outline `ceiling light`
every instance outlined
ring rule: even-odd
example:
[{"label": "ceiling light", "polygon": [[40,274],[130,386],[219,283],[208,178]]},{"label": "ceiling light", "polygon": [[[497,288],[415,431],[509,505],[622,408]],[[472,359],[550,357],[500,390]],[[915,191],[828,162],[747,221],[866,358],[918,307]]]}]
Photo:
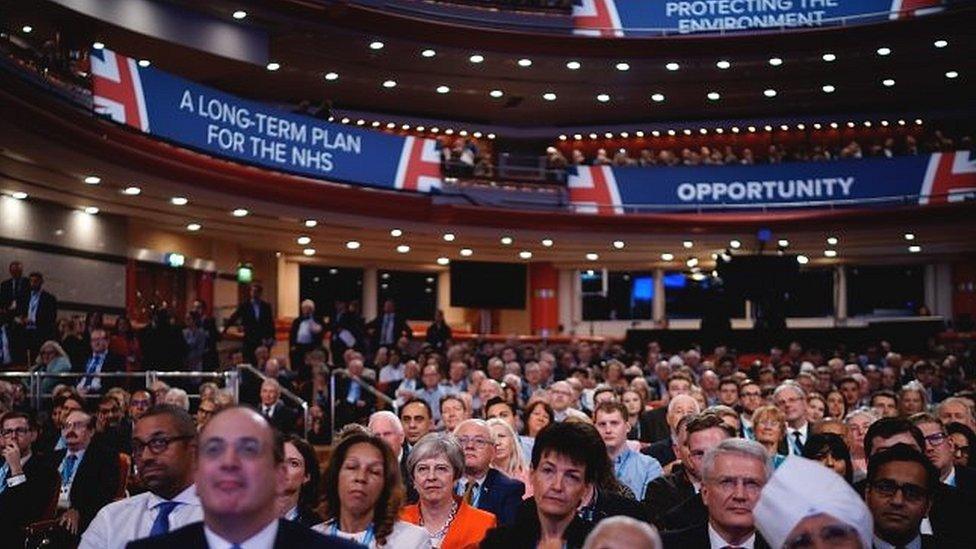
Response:
[{"label": "ceiling light", "polygon": [[381,123],[378,121],[373,121],[371,124],[371,126],[375,128],[379,127]]},{"label": "ceiling light", "polygon": [[674,255],[670,253],[662,253],[660,258],[664,261],[671,261],[674,259]]},{"label": "ceiling light", "polygon": [[849,128],[853,128],[855,127],[855,123],[851,121],[850,121],[846,123]]},{"label": "ceiling light", "polygon": [[688,240],[682,242],[682,244],[685,249],[689,249],[693,247],[693,242]]},{"label": "ceiling light", "polygon": [[392,122],[388,123],[387,122],[386,128],[389,129],[394,129],[396,126],[396,124]]},{"label": "ceiling light", "polygon": [[801,130],[805,130],[805,125],[801,123],[797,125],[797,129],[803,131]]},{"label": "ceiling light", "polygon": [[100,177],[96,176],[86,176],[84,179],[84,183],[91,185],[96,185],[100,184],[101,180]]},{"label": "ceiling light", "polygon": [[33,31],[33,27],[29,25],[24,25],[22,28],[22,32],[26,34],[28,34],[32,32]]},{"label": "ceiling light", "polygon": [[635,134],[638,138],[642,138],[646,135],[645,134],[644,132],[639,130],[640,131],[636,131]]},{"label": "ceiling light", "polygon": [[883,127],[887,127],[889,126],[889,122],[887,120],[883,120],[880,122]]},{"label": "ceiling light", "polygon": [[478,131],[477,131],[472,134],[474,138],[481,138],[482,136],[482,132]]},{"label": "ceiling light", "polygon": [[103,42],[97,41],[92,43],[92,48],[96,50],[101,50],[105,48],[105,44]]},{"label": "ceiling light", "polygon": [[607,132],[603,135],[608,139],[609,139],[613,138],[613,134],[611,132]]},{"label": "ceiling light", "polygon": [[666,69],[670,71],[675,71],[679,70],[680,66],[677,62],[670,62],[665,65]]},{"label": "ceiling light", "polygon": [[305,245],[310,244],[312,239],[308,236],[304,235],[300,236],[296,239],[297,244],[301,245]]},{"label": "ceiling light", "polygon": [[741,248],[742,243],[738,240],[734,239],[730,241],[730,247],[734,249],[738,249]]},{"label": "ceiling light", "polygon": [[172,197],[170,200],[173,205],[179,206],[183,206],[187,204],[189,200],[185,197],[178,196],[176,197]]},{"label": "ceiling light", "polygon": [[517,61],[517,64],[522,67],[528,67],[532,65],[532,60],[527,58],[522,58]]},{"label": "ceiling light", "polygon": [[450,263],[450,259],[442,256],[443,257],[439,257],[436,259],[436,263],[440,265],[447,265]]},{"label": "ceiling light", "polygon": [[707,97],[708,99],[714,101],[719,100],[721,96],[718,92],[708,92]]},{"label": "ceiling light", "polygon": [[473,250],[469,248],[462,248],[459,252],[461,256],[468,257],[472,255],[473,255]]},{"label": "ceiling light", "polygon": [[876,53],[880,56],[886,56],[891,54],[891,49],[887,47],[881,47],[876,50]]},{"label": "ceiling light", "polygon": [[623,249],[625,246],[625,242],[621,240],[616,240],[612,242],[612,246],[616,249]]},{"label": "ceiling light", "polygon": [[343,117],[340,122],[343,124],[347,124],[350,122],[350,118],[346,117]]},{"label": "ceiling light", "polygon": [[436,88],[436,92],[440,94],[445,94],[450,92],[450,88],[449,87],[445,85],[441,85]]},{"label": "ceiling light", "polygon": [[837,129],[838,127],[838,123],[836,122],[833,122],[829,124],[832,129]]},{"label": "ceiling light", "polygon": [[943,39],[939,39],[933,42],[934,47],[939,48],[944,48],[948,46],[948,41]]},{"label": "ceiling light", "polygon": [[391,229],[390,234],[391,237],[397,238],[401,236],[402,236],[403,232],[402,230],[398,228],[393,228],[395,229]]},{"label": "ceiling light", "polygon": [[505,236],[501,237],[500,242],[504,245],[511,245],[513,242],[513,238],[509,236]]},{"label": "ceiling light", "polygon": [[619,71],[627,71],[630,69],[630,65],[628,63],[624,62],[620,62],[615,65],[615,68]]},{"label": "ceiling light", "polygon": [[315,255],[316,251],[314,248],[307,248],[303,249],[303,254],[306,256],[311,256]]},{"label": "ceiling light", "polygon": [[581,67],[581,63],[578,61],[573,60],[566,63],[566,67],[571,70],[579,70]]},{"label": "ceiling light", "polygon": [[768,132],[773,130],[771,129],[773,129],[771,125],[765,125],[764,128],[764,130]]},{"label": "ceiling light", "polygon": [[138,65],[143,68],[149,67],[151,65],[151,61],[147,59],[141,59],[138,61]]},{"label": "ceiling light", "polygon": [[551,92],[547,92],[542,95],[543,99],[544,99],[548,101],[555,101],[557,97],[555,93]]},{"label": "ceiling light", "polygon": [[531,251],[524,250],[519,252],[519,257],[526,260],[531,259],[533,255]]},{"label": "ceiling light", "polygon": [[785,124],[784,124],[780,126],[780,129],[784,131],[788,131],[789,130],[789,126]]},{"label": "ceiling light", "polygon": [[882,80],[882,84],[886,87],[891,87],[895,85],[895,80],[890,78]]},{"label": "ceiling light", "polygon": [[194,222],[186,225],[186,229],[191,232],[196,232],[200,230],[201,230],[202,226],[201,224]]},{"label": "ceiling light", "polygon": [[135,196],[141,194],[141,188],[137,186],[129,186],[121,190],[124,195]]},{"label": "ceiling light", "polygon": [[240,208],[236,209],[231,212],[233,216],[238,217],[243,217],[248,216],[250,212],[247,209],[243,208]]},{"label": "ceiling light", "polygon": [[489,93],[490,96],[494,98],[499,98],[503,96],[504,94],[502,90],[491,90]]},{"label": "ceiling light", "polygon": [[599,255],[598,254],[593,252],[590,252],[585,254],[585,258],[590,261],[595,261],[599,259]]},{"label": "ceiling light", "polygon": [[809,262],[809,258],[805,255],[800,254],[802,255],[797,255],[796,260],[799,264],[804,265],[808,263]]},{"label": "ceiling light", "polygon": [[837,237],[836,237],[831,236],[826,239],[827,244],[832,246],[837,245],[839,241]]},{"label": "ceiling light", "polygon": [[824,53],[822,56],[823,61],[828,62],[832,62],[836,60],[836,55],[832,53]]},{"label": "ceiling light", "polygon": [[716,63],[716,67],[723,70],[728,69],[731,67],[731,63],[729,61],[725,60],[721,60]]},{"label": "ceiling light", "polygon": [[580,134],[574,134],[574,136],[573,136],[575,140],[580,140],[582,139],[582,135]]},{"label": "ceiling light", "polygon": [[748,126],[747,129],[750,133],[755,133],[756,131],[756,127],[754,126]]},{"label": "ceiling light", "polygon": [[241,20],[247,17],[247,12],[243,10],[238,10],[234,12],[233,12],[232,16],[234,19]]},{"label": "ceiling light", "polygon": [[699,260],[695,257],[690,257],[686,262],[686,264],[690,269],[699,265]]},{"label": "ceiling light", "polygon": [[358,241],[352,240],[351,241],[347,241],[345,245],[347,249],[351,250],[355,250],[360,249],[361,245],[362,244]]},{"label": "ceiling light", "polygon": [[923,123],[922,119],[918,118],[916,118],[914,122],[915,122],[916,125],[922,125]]},{"label": "ceiling light", "polygon": [[98,207],[92,206],[87,206],[83,208],[83,210],[86,214],[93,215],[98,214],[100,210],[99,209]]},{"label": "ceiling light", "polygon": [[382,87],[389,88],[394,88],[397,84],[398,83],[394,80],[387,80],[382,83]]},{"label": "ceiling light", "polygon": [[764,89],[763,93],[765,97],[770,98],[774,97],[777,95],[777,91],[774,89],[769,88],[771,89]]},{"label": "ceiling light", "polygon": [[564,141],[568,139],[568,136],[564,134],[560,134],[559,136],[559,140]]},{"label": "ceiling light", "polygon": [[451,233],[444,233],[442,237],[444,241],[451,242],[455,240],[456,236],[455,234]]},{"label": "ceiling light", "polygon": [[824,251],[824,256],[829,258],[833,258],[837,256],[837,251],[832,249],[828,249]]},{"label": "ceiling light", "polygon": [[918,253],[922,250],[921,246],[917,245],[910,245],[907,250],[911,253]]},{"label": "ceiling light", "polygon": [[28,198],[28,194],[26,192],[20,191],[14,191],[10,193],[11,198],[13,198],[19,200],[23,200],[27,198]]},{"label": "ceiling light", "polygon": [[484,62],[485,58],[483,55],[479,54],[474,54],[469,57],[469,61],[472,63],[480,63]]},{"label": "ceiling light", "polygon": [[768,60],[768,63],[772,66],[779,66],[783,64],[783,60],[777,57],[773,57]]},{"label": "ceiling light", "polygon": [[790,243],[787,239],[779,239],[778,242],[778,246],[784,248],[788,247]]},{"label": "ceiling light", "polygon": [[822,86],[822,91],[825,93],[832,93],[836,90],[835,86],[828,84],[826,84]]},{"label": "ceiling light", "polygon": [[426,49],[421,52],[422,56],[426,58],[431,58],[435,56],[436,55],[436,51],[432,49]]},{"label": "ceiling light", "polygon": [[309,228],[313,228],[317,226],[318,223],[317,220],[311,219],[306,219],[304,222],[304,226]]},{"label": "ceiling light", "polygon": [[396,246],[396,251],[399,253],[404,254],[410,252],[411,249],[409,245],[403,244]]},{"label": "ceiling light", "polygon": [[324,78],[328,81],[334,81],[338,79],[339,78],[339,74],[335,72],[329,72],[324,75]]},{"label": "ceiling light", "polygon": [[276,62],[269,62],[266,66],[267,70],[270,71],[275,71],[279,70],[281,66],[280,63]]},{"label": "ceiling light", "polygon": [[950,71],[945,72],[945,77],[950,79],[954,79],[958,77],[959,73],[958,72],[954,70],[950,70]]},{"label": "ceiling light", "polygon": [[610,96],[609,94],[601,93],[596,96],[596,99],[600,102],[605,103],[610,101]]},{"label": "ceiling light", "polygon": [[369,48],[373,50],[379,50],[383,48],[384,47],[384,43],[380,41],[374,41],[369,44]]},{"label": "ceiling light", "polygon": [[652,101],[657,102],[661,102],[665,101],[665,95],[660,93],[655,93],[651,95],[651,97]]},{"label": "ceiling light", "polygon": [[914,233],[905,233],[904,235],[904,239],[908,241],[910,241],[915,240],[916,236]]},{"label": "ceiling light", "polygon": [[552,239],[546,238],[541,240],[541,244],[545,247],[551,247],[554,245],[554,241]]},{"label": "ceiling light", "polygon": [[702,135],[706,135],[708,132],[709,131],[705,128],[700,128],[699,131]]}]

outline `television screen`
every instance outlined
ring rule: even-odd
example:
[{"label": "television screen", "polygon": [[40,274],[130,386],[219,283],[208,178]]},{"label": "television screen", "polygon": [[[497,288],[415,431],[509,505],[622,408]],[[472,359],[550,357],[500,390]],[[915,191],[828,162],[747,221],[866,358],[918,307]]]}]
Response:
[{"label": "television screen", "polygon": [[452,261],[450,265],[450,299],[452,307],[464,307],[486,309],[524,309],[526,305],[526,286],[527,270],[524,264],[465,261]]}]

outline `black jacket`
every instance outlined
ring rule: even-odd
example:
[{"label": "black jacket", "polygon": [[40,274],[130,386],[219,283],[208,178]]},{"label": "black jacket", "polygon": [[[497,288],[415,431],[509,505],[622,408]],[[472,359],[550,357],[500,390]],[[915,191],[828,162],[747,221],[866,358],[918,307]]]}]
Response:
[{"label": "black jacket", "polygon": [[259,316],[255,318],[253,301],[249,299],[239,305],[235,311],[225,322],[225,326],[231,326],[239,323],[243,329],[245,346],[255,347],[262,344],[264,339],[273,339],[275,335],[274,319],[271,306],[267,301],[259,300]]},{"label": "black jacket", "polygon": [[479,509],[493,513],[496,517],[500,526],[507,525],[513,523],[525,490],[525,485],[520,481],[510,478],[496,469],[490,468],[483,484],[481,487],[477,507]]},{"label": "black jacket", "polygon": [[[100,509],[114,500],[119,489],[120,479],[119,457],[117,453],[94,441],[88,446],[80,463],[76,465],[77,469],[69,493],[70,507],[77,510],[80,515],[79,531],[84,531]],[[53,465],[58,468],[66,455],[66,449],[55,451],[52,457]]]},{"label": "black jacket", "polygon": [[669,439],[671,434],[670,429],[666,421],[667,409],[666,405],[655,409],[646,413],[645,423],[647,428],[648,434],[644,436],[650,442],[655,442],[661,440]]},{"label": "black jacket", "polygon": [[[301,524],[295,522],[279,519],[278,524],[278,529],[273,548],[278,549],[304,548],[321,549],[362,549],[361,545],[345,539],[320,534]],[[196,522],[163,535],[138,540],[130,542],[126,545],[126,549],[208,549],[203,522]]]},{"label": "black jacket", "polygon": [[666,513],[688,499],[696,495],[694,487],[687,477],[682,465],[678,464],[672,468],[672,473],[657,478],[648,483],[645,492],[643,503],[648,513],[649,521],[659,527],[663,527],[661,520]]},{"label": "black jacket", "polygon": [[[300,325],[307,318],[300,316],[293,320],[289,332],[289,347],[291,348],[298,345],[297,338]],[[317,346],[321,346],[325,332],[325,325],[317,318],[313,315],[312,319],[323,328],[320,332],[311,334],[312,339],[309,345]],[[297,365],[293,365],[295,368]]]},{"label": "black jacket", "polygon": [[[480,549],[535,549],[540,539],[540,524],[538,518],[538,511],[533,497],[523,501],[517,509],[516,521],[506,526],[501,525],[489,531],[480,544]],[[565,549],[578,549],[582,547],[594,524],[575,516],[564,533]]]},{"label": "black jacket", "polygon": [[24,465],[25,482],[14,487],[7,487],[0,495],[0,538],[11,547],[23,546],[24,537],[22,529],[31,523],[45,518],[44,514],[52,500],[56,497],[60,482],[57,470],[57,465],[35,452]]},{"label": "black jacket", "polygon": [[642,449],[641,452],[654,458],[663,466],[671,463],[677,459],[676,455],[673,448],[673,442],[670,437],[657,441]]},{"label": "black jacket", "polygon": [[29,285],[29,281],[28,277],[20,277],[16,282],[16,289],[14,278],[9,278],[0,283],[0,308],[6,310],[10,308],[12,302],[17,301],[17,307],[14,308],[19,311],[20,307],[19,299],[28,291]]},{"label": "black jacket", "polygon": [[[380,313],[378,316],[365,325],[373,350],[377,349],[381,344],[384,313]],[[399,313],[393,313],[393,346],[402,336],[412,340],[412,331],[409,327],[404,316]]]},{"label": "black jacket", "polygon": [[[711,547],[708,531],[707,520],[705,522],[679,530],[666,531],[661,534],[662,541],[664,549],[710,549]],[[760,533],[756,530],[756,535],[754,549],[770,549],[769,545],[762,537]]]},{"label": "black jacket", "polygon": [[[56,329],[57,310],[58,306],[56,297],[52,294],[42,289],[40,292],[40,296],[35,318],[34,336],[37,340],[42,342],[51,339],[55,339],[57,334]],[[17,301],[19,316],[27,317],[29,312],[30,292],[28,291],[20,295]]]},{"label": "black jacket", "polygon": [[688,498],[660,517],[659,521],[664,530],[676,530],[685,528],[708,521],[708,509],[704,504],[700,493]]},{"label": "black jacket", "polygon": [[[277,401],[272,409],[272,414],[269,421],[277,430],[285,434],[290,434],[295,432],[297,426],[297,422],[299,414],[297,410],[288,406],[281,401]],[[258,410],[264,416],[264,405],[259,405]]]}]

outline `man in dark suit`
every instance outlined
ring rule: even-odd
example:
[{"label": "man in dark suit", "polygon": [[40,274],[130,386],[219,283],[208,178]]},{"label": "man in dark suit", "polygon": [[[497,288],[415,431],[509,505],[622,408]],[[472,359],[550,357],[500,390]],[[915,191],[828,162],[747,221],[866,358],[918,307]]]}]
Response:
[{"label": "man in dark suit", "polygon": [[77,389],[82,393],[101,393],[108,388],[119,385],[120,379],[104,378],[88,374],[108,373],[125,371],[125,358],[108,351],[109,339],[105,329],[98,328],[92,330],[90,336],[91,353],[83,365],[75,365],[76,372],[87,374],[77,382]]},{"label": "man in dark suit", "polygon": [[305,354],[321,347],[325,331],[322,322],[315,318],[315,302],[309,299],[301,301],[300,310],[300,316],[293,320],[289,333],[289,345],[291,368],[296,371],[301,381],[309,381],[312,377],[311,369],[305,364]]},{"label": "man in dark suit", "polygon": [[118,454],[92,442],[94,431],[94,418],[82,411],[73,411],[64,419],[63,434],[67,447],[53,453],[53,463],[57,464],[61,477],[61,493],[57,507],[63,511],[58,521],[73,535],[77,535],[84,531],[100,509],[112,501],[120,490],[120,473]]},{"label": "man in dark suit", "polygon": [[3,281],[0,285],[0,310],[9,311],[16,311],[19,307],[18,298],[28,291],[29,282],[23,275],[23,264],[19,261],[12,261],[9,265],[10,278]]},{"label": "man in dark suit", "polygon": [[25,327],[26,346],[32,357],[37,355],[38,350],[43,342],[52,339],[56,339],[57,301],[56,297],[43,289],[44,278],[40,272],[32,272],[29,276],[29,287],[17,300],[17,314],[21,323]]},{"label": "man in dark suit", "polygon": [[281,399],[281,388],[279,383],[276,379],[268,378],[263,381],[260,390],[260,413],[267,419],[269,423],[279,431],[285,434],[292,434],[295,430],[298,417],[297,411],[286,405]]},{"label": "man in dark suit", "polygon": [[672,428],[668,423],[667,417],[671,402],[676,396],[684,394],[690,394],[692,385],[692,380],[687,376],[681,373],[673,373],[668,379],[667,385],[669,405],[656,408],[647,413],[646,426],[649,431],[649,438],[650,442],[668,439],[672,433]]},{"label": "man in dark suit", "polygon": [[[279,486],[285,484],[285,475],[283,438],[276,438],[272,427],[260,414],[248,408],[237,406],[219,411],[206,425],[200,435],[197,459],[196,488],[203,510],[204,520],[162,535],[131,542],[126,546],[131,549],[201,549],[211,547],[271,547],[283,549],[292,547],[349,549],[362,548],[357,543],[317,533],[298,523],[279,518],[275,503]],[[247,449],[247,458],[241,455]]]},{"label": "man in dark suit", "polygon": [[8,369],[18,365],[23,365],[26,361],[26,344],[23,326],[13,320],[11,312],[4,309],[0,309],[0,368],[4,369]]},{"label": "man in dark suit", "polygon": [[219,366],[219,358],[217,348],[218,343],[220,339],[220,333],[217,328],[216,321],[209,311],[206,302],[201,299],[194,300],[191,312],[198,316],[200,327],[206,332],[207,336],[206,350],[203,356],[203,367],[205,371],[216,371]]},{"label": "man in dark suit", "polygon": [[3,444],[2,451],[4,460],[0,472],[0,538],[12,547],[23,546],[24,542],[23,528],[33,522],[43,519],[56,493],[58,482],[57,471],[50,461],[32,452],[31,446],[38,436],[37,426],[28,415],[18,412],[8,412],[0,418],[0,436]]},{"label": "man in dark suit", "polygon": [[758,502],[761,490],[769,475],[767,456],[763,447],[754,441],[733,438],[722,441],[719,445],[708,451],[708,457],[703,460],[701,495],[708,512],[706,521],[677,531],[665,532],[662,538],[664,548],[699,549],[717,549],[749,545],[757,549],[765,549],[770,547],[756,530],[752,510]]},{"label": "man in dark suit", "polygon": [[274,344],[275,332],[274,322],[271,305],[262,299],[263,287],[256,283],[251,285],[250,292],[250,300],[240,304],[233,314],[225,321],[224,332],[230,326],[240,323],[244,332],[243,352],[245,359],[255,364],[254,350],[261,345],[269,347]]},{"label": "man in dark suit", "polygon": [[409,455],[409,449],[405,442],[405,433],[400,419],[391,411],[383,410],[371,414],[367,425],[370,431],[384,440],[397,458],[401,473],[401,480],[405,486],[408,502],[415,502],[418,496],[413,484],[407,462]]},{"label": "man in dark suit", "polygon": [[941,482],[955,488],[960,497],[970,506],[976,505],[976,474],[970,468],[954,466],[955,445],[948,434],[941,420],[933,414],[925,413],[914,414],[910,419],[921,432],[925,441],[924,451],[926,455],[939,472]]},{"label": "man in dark suit", "polygon": [[464,476],[458,482],[457,493],[472,506],[493,513],[496,517],[500,527],[514,522],[525,490],[524,484],[507,476],[491,466],[495,453],[495,441],[493,433],[483,419],[468,419],[460,423],[454,432],[464,452],[465,464]]},{"label": "man in dark suit", "polygon": [[383,307],[383,312],[378,316],[367,324],[367,332],[371,339],[372,347],[373,351],[381,346],[394,347],[401,337],[412,338],[412,332],[407,324],[406,319],[395,311],[395,306],[393,300],[385,300]]}]

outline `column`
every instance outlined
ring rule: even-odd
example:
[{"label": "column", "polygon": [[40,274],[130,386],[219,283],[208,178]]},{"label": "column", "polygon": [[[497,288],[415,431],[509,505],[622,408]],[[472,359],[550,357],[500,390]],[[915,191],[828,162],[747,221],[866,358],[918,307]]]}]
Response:
[{"label": "column", "polygon": [[558,294],[558,316],[559,322],[563,327],[563,335],[567,334],[571,332],[574,326],[574,305],[578,300],[579,296],[575,293],[574,278],[577,272],[573,269],[560,269],[558,275],[559,275],[557,296]]},{"label": "column", "polygon": [[666,298],[664,280],[665,271],[660,268],[654,269],[654,289],[652,301],[652,316],[654,323],[658,326],[663,325],[666,318]]},{"label": "column", "polygon": [[364,270],[362,292],[362,312],[363,318],[369,321],[377,316],[377,301],[378,295],[377,291],[378,279],[378,272],[376,266],[366,266]]},{"label": "column", "polygon": [[942,316],[949,320],[953,319],[952,302],[952,272],[950,264],[941,263],[926,265],[924,273],[924,303],[934,316]]},{"label": "column", "polygon": [[835,321],[837,325],[842,325],[846,324],[848,314],[847,299],[847,286],[846,267],[843,265],[837,265],[834,269],[834,289]]},{"label": "column", "polygon": [[559,272],[552,263],[548,262],[530,263],[529,268],[530,324],[532,334],[547,337],[558,333],[559,313],[558,289],[559,285]]}]

